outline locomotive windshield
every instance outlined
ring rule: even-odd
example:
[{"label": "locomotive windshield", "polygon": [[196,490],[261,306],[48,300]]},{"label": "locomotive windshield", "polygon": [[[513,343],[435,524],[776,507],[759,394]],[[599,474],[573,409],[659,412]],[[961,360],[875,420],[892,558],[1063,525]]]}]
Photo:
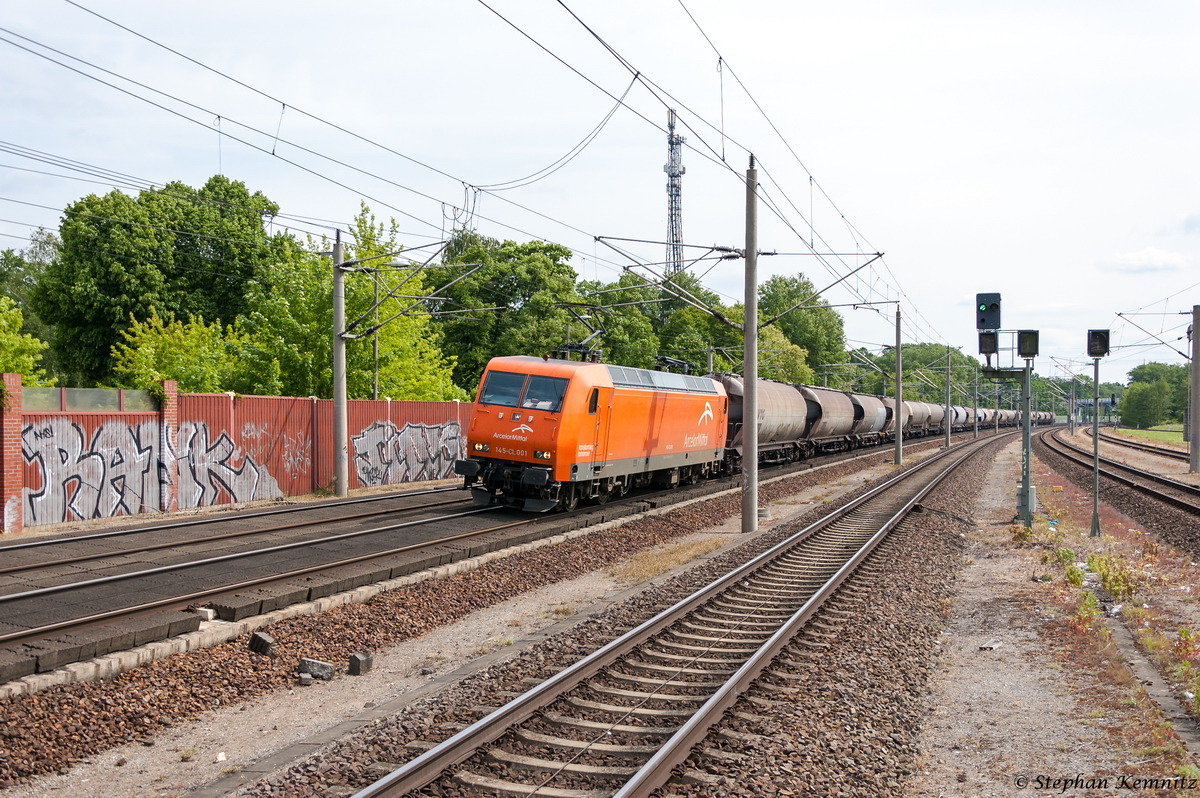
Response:
[{"label": "locomotive windshield", "polygon": [[567,388],[568,380],[563,378],[557,378],[542,376],[531,376],[528,383],[521,405],[522,407],[543,410],[554,413],[559,411]]},{"label": "locomotive windshield", "polygon": [[520,396],[527,375],[505,372],[493,371],[490,372],[481,392],[479,401],[484,404],[512,407],[518,406]]},{"label": "locomotive windshield", "polygon": [[498,371],[490,371],[480,393],[479,402],[483,404],[525,408],[556,412],[560,410],[569,380],[564,378],[520,374]]}]

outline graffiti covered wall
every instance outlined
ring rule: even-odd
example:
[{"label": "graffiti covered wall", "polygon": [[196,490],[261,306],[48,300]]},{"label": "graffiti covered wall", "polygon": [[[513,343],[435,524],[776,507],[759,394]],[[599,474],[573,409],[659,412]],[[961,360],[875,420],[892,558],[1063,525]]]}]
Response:
[{"label": "graffiti covered wall", "polygon": [[417,481],[442,479],[452,477],[454,461],[460,458],[464,445],[459,423],[455,421],[439,425],[414,424],[410,423],[399,429],[391,421],[375,422],[351,439],[354,452],[354,464],[358,483],[363,486],[375,486]]},{"label": "graffiti covered wall", "polygon": [[132,423],[121,420],[105,420],[88,431],[87,421],[56,414],[25,424],[22,431],[22,454],[25,464],[36,472],[32,483],[27,477],[24,493],[24,522],[25,526],[135,514],[161,508],[160,461],[160,429],[158,420],[151,418]]},{"label": "graffiti covered wall", "polygon": [[[177,394],[169,390],[165,407],[174,407],[174,412],[21,412],[19,451],[4,445],[5,462],[16,462],[19,493],[5,499],[3,529],[173,510],[307,494],[332,487],[332,401],[307,398],[233,396],[229,394]],[[461,426],[473,405],[447,402],[354,401],[350,421],[353,468],[350,487],[380,486],[453,477],[453,464],[466,448]]]},{"label": "graffiti covered wall", "polygon": [[224,429],[215,437],[211,436],[207,424],[203,422],[194,423],[189,421],[181,423],[178,435],[179,501],[180,508],[191,508],[222,503],[234,503],[279,497],[283,495],[276,481],[264,464],[257,462],[232,440]]}]

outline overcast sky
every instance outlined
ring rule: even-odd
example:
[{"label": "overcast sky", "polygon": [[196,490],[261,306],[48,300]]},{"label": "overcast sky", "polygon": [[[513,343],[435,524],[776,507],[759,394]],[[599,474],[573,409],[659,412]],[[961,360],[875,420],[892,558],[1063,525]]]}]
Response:
[{"label": "overcast sky", "polygon": [[[281,205],[281,224],[303,232],[325,232],[350,220],[364,200],[380,218],[395,217],[408,247],[437,241],[458,221],[496,238],[551,240],[572,247],[580,275],[612,281],[629,261],[594,238],[666,239],[666,108],[678,108],[684,149],[683,230],[687,244],[743,247],[747,153],[761,162],[760,250],[790,253],[760,259],[760,275],[805,273],[822,289],[882,251],[886,256],[824,294],[834,304],[901,299],[905,341],[946,343],[975,353],[974,294],[1001,291],[1005,329],[1041,329],[1040,374],[1062,373],[1058,363],[1091,373],[1083,351],[1088,328],[1112,328],[1114,349],[1101,379],[1124,381],[1127,370],[1145,361],[1183,362],[1189,310],[1200,301],[1200,54],[1200,5],[1183,2],[857,2],[662,0],[485,0],[194,3],[0,0],[0,248],[26,247],[31,226],[56,227],[62,207],[86,194],[129,185],[113,175],[91,176],[29,157],[26,148],[158,185],[176,179],[197,187],[218,171]],[[894,304],[843,310],[850,344],[876,348],[893,340]],[[701,264],[705,284],[732,302],[742,300],[742,261]],[[569,153],[609,118],[581,153],[541,179],[507,191],[473,189],[533,176]],[[665,258],[658,244],[622,244],[632,256],[651,263]],[[247,85],[242,86],[158,46],[162,44]]]}]

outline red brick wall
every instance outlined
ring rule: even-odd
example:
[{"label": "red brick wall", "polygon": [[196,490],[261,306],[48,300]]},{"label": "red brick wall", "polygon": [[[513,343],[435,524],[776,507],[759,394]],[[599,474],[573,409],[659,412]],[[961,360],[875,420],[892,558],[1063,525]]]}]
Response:
[{"label": "red brick wall", "polygon": [[23,462],[21,444],[22,422],[21,375],[5,373],[3,377],[4,393],[0,414],[0,529],[5,533],[19,532],[23,527],[22,498],[23,478]]}]

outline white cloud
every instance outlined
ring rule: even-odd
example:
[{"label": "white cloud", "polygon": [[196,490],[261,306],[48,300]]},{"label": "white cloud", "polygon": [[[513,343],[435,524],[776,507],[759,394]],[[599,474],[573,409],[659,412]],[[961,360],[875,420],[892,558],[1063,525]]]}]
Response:
[{"label": "white cloud", "polygon": [[1148,274],[1166,272],[1171,272],[1186,266],[1187,260],[1185,256],[1179,253],[1164,251],[1148,245],[1143,251],[1132,253],[1116,254],[1108,262],[1101,264],[1104,270],[1127,274]]}]

